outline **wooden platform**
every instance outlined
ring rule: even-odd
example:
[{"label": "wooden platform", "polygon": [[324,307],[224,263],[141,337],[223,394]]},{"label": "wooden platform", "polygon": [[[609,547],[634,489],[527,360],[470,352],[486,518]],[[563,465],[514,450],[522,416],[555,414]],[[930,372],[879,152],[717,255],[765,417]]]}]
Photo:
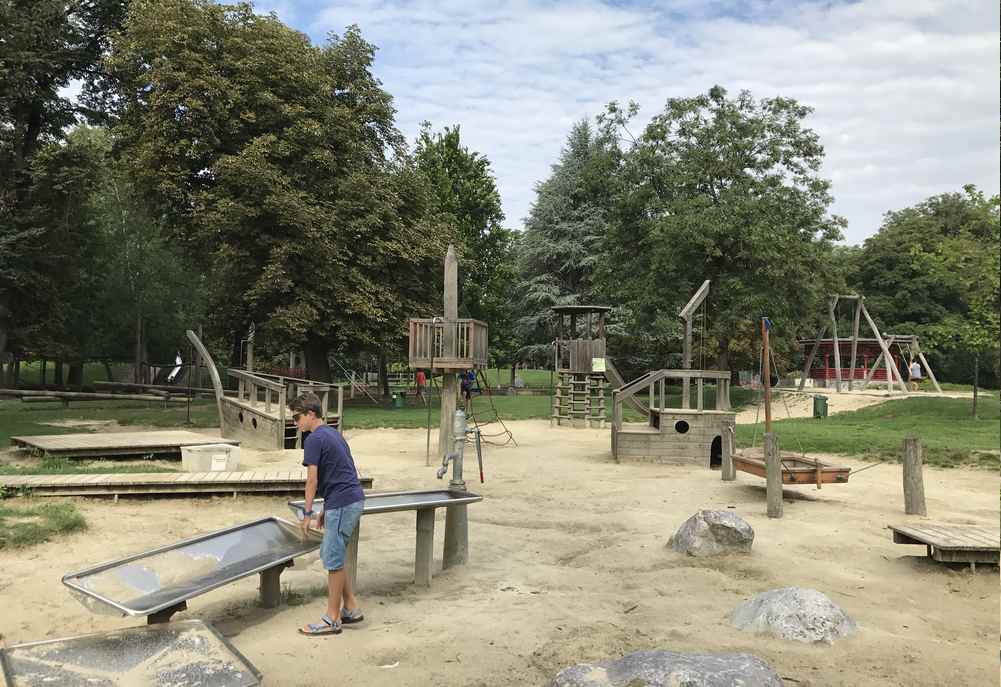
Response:
[{"label": "wooden platform", "polygon": [[[226,495],[255,494],[297,495],[303,493],[306,480],[306,469],[291,470],[262,470],[233,472],[103,474],[89,475],[46,475],[0,476],[0,486],[16,490],[26,490],[33,496],[108,496],[117,497],[127,495],[163,495],[222,494]],[[362,488],[372,488],[373,478],[361,477]]]},{"label": "wooden platform", "polygon": [[[795,485],[818,484],[839,484],[848,482],[851,471],[849,467],[830,465],[805,456],[782,452],[781,456],[782,478],[783,484]],[[733,458],[735,469],[764,478],[766,477],[766,467],[762,448],[744,449],[734,454]]]},{"label": "wooden platform", "polygon": [[928,556],[938,561],[968,563],[974,571],[977,563],[998,565],[1001,548],[1001,527],[942,523],[923,523],[919,525],[888,525],[893,534],[893,542],[902,544],[925,545]]},{"label": "wooden platform", "polygon": [[16,447],[39,451],[49,455],[67,458],[81,458],[123,456],[138,456],[151,454],[180,456],[182,446],[189,446],[222,443],[239,446],[238,441],[182,430],[164,431],[80,433],[57,435],[17,436],[11,437],[11,444]]}]

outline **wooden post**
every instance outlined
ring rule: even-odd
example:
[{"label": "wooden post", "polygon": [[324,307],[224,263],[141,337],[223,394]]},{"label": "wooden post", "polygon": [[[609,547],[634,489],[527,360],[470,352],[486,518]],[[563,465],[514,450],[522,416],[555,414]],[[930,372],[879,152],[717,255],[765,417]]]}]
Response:
[{"label": "wooden post", "polygon": [[838,296],[834,296],[829,303],[829,314],[831,319],[836,375],[836,382],[835,387],[837,392],[841,393],[841,365],[839,339],[838,337],[836,315],[836,308],[838,301]]},{"label": "wooden post", "polygon": [[852,346],[851,351],[851,368],[849,377],[848,388],[850,392],[854,389],[854,378],[856,366],[857,356],[858,335],[860,326],[861,316],[861,299],[858,299],[856,305],[853,321]]},{"label": "wooden post", "polygon": [[783,490],[781,468],[777,438],[772,432],[765,432],[764,437],[764,447],[766,467],[766,483],[767,515],[771,518],[781,518],[783,514],[783,507],[782,494]]},{"label": "wooden post", "polygon": [[[454,357],[455,342],[454,337],[455,322],[458,318],[458,264],[454,247],[450,244],[444,261],[444,290],[443,294],[444,310],[443,353],[448,357]],[[456,376],[454,370],[443,370],[440,403],[439,438],[439,456],[444,456],[452,451],[454,442],[453,427],[458,387]]]},{"label": "wooden post", "polygon": [[417,509],[416,527],[415,566],[415,585],[425,587],[430,587],[433,571],[433,549],[435,518],[435,510],[431,508]]},{"label": "wooden post", "polygon": [[888,362],[888,390],[892,395],[893,374],[896,374],[902,388],[906,391],[906,386],[900,374],[892,360],[888,345],[883,339],[876,325],[863,304],[861,310],[862,313],[870,327],[881,348],[883,356]]},{"label": "wooden post", "polygon": [[802,391],[805,387],[807,377],[813,361],[820,345],[821,338],[826,331],[826,325],[817,329],[817,333],[814,340],[814,344],[811,348],[810,352],[805,362],[798,391]]},{"label": "wooden post", "polygon": [[346,552],[345,561],[345,567],[353,589],[357,589],[358,548],[359,550],[360,530],[361,520],[359,519],[349,541]]},{"label": "wooden post", "polygon": [[[915,351],[920,361],[932,382],[938,393],[942,393],[942,390],[935,376],[933,371],[919,347],[917,337],[915,336],[913,343]],[[975,394],[976,392],[976,385],[975,387]]]},{"label": "wooden post", "polygon": [[771,400],[770,373],[769,329],[766,323],[768,318],[762,318],[761,324],[763,353],[762,382],[764,386],[765,424],[765,432],[770,433],[772,429]]},{"label": "wooden post", "polygon": [[923,483],[922,448],[919,439],[915,437],[908,437],[904,439],[903,452],[903,483],[905,506],[905,513],[925,516],[927,513]]},{"label": "wooden post", "polygon": [[734,428],[730,426],[725,426],[721,434],[721,477],[722,481],[734,481],[736,477],[735,465],[733,460],[734,444]]}]

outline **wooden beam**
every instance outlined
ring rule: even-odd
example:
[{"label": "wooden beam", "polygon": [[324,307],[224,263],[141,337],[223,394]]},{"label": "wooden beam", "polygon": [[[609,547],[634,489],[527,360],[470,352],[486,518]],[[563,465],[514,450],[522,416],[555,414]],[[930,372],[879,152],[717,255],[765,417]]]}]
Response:
[{"label": "wooden beam", "polygon": [[889,349],[878,328],[865,307],[863,302],[861,310],[867,322],[871,328],[881,348],[884,357],[888,362],[888,390],[892,393],[893,374],[895,374],[902,388],[906,393],[906,386],[892,361]]},{"label": "wooden beam", "polygon": [[[883,353],[881,352],[874,362],[872,366],[867,373],[860,390],[864,390],[870,381],[875,371],[879,366],[883,358]],[[891,336],[888,340],[888,345],[892,345],[894,338]]]},{"label": "wooden beam", "polygon": [[857,361],[857,353],[858,335],[860,326],[862,301],[859,299],[857,300],[853,320],[853,326],[851,356],[851,370],[848,385],[849,391],[854,390],[854,377]]},{"label": "wooden beam", "polygon": [[818,330],[813,345],[807,358],[804,366],[799,387],[799,391],[804,391],[806,380],[813,361],[819,348],[820,341],[824,333],[826,333],[827,325],[818,328]]},{"label": "wooden beam", "polygon": [[942,390],[937,380],[931,367],[928,363],[919,347],[916,336],[913,343],[913,345],[915,350],[922,365],[924,365],[926,371],[938,393],[942,394]]},{"label": "wooden beam", "polygon": [[783,514],[782,488],[783,490],[782,471],[776,436],[771,432],[765,432],[764,437],[764,447],[766,467],[766,488],[767,514],[769,518],[781,518]]},{"label": "wooden beam", "polygon": [[831,320],[834,351],[836,375],[836,391],[841,393],[841,371],[840,348],[837,330],[836,309],[839,297],[835,296],[829,302],[829,313]]}]

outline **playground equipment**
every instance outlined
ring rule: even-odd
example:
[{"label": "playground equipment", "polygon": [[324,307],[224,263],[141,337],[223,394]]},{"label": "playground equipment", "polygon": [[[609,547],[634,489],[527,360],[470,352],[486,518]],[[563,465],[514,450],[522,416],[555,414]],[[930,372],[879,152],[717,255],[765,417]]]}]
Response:
[{"label": "playground equipment", "polygon": [[453,439],[451,432],[459,386],[456,374],[469,370],[486,369],[488,362],[488,325],[480,320],[458,318],[458,264],[454,247],[449,245],[444,262],[444,285],[443,292],[444,316],[427,319],[413,318],[409,319],[409,365],[411,369],[424,369],[442,374],[439,433],[439,454],[449,453]]},{"label": "playground equipment", "polygon": [[[214,387],[222,436],[240,440],[244,446],[265,449],[297,448],[301,437],[295,424],[287,414],[288,402],[300,393],[311,392],[320,397],[322,414],[327,425],[343,430],[343,387],[340,385],[232,369],[226,372],[239,383],[236,397],[226,396],[217,370],[210,354],[196,334],[188,329],[187,336],[207,366]],[[336,393],[336,413],[331,410],[331,400]]]},{"label": "playground equipment", "polygon": [[[806,350],[809,346],[798,390],[804,390],[807,378],[813,379],[816,385],[829,387],[832,381],[836,391],[841,392],[844,383],[850,392],[856,388],[864,389],[873,381],[886,382],[887,393],[893,394],[897,385],[906,394],[907,388],[902,371],[910,361],[919,360],[938,393],[943,392],[921,349],[917,335],[895,334],[882,335],[866,309],[863,296],[857,294],[845,295],[834,294],[828,300],[828,321],[823,324],[813,339],[800,339],[799,344]],[[851,335],[847,338],[838,338],[838,306],[841,301],[854,303]],[[872,332],[872,338],[859,338],[860,328],[863,318]],[[822,367],[812,367],[819,354],[823,359]],[[832,338],[823,338],[829,327]],[[849,364],[847,370],[842,366],[847,358]]]},{"label": "playground equipment", "polygon": [[[566,421],[572,426],[605,427],[606,358],[605,315],[612,309],[608,306],[568,305],[551,308],[558,318],[558,331],[554,346],[555,351],[554,366],[557,376],[552,399],[551,425],[561,425]],[[583,328],[577,329],[579,321]]]},{"label": "playground equipment", "polygon": [[[612,452],[616,461],[628,459],[670,463],[698,463],[710,468],[721,466],[732,452],[735,415],[731,410],[729,394],[730,375],[728,371],[660,369],[652,371],[613,391],[612,404]],[[648,395],[647,424],[626,424],[623,420],[623,404],[633,397],[644,392]],[[669,407],[668,386],[672,380],[688,387],[695,386],[695,408],[691,407],[691,393],[686,397],[682,391],[680,407]],[[715,386],[713,408],[707,407],[705,401],[707,385]]]}]

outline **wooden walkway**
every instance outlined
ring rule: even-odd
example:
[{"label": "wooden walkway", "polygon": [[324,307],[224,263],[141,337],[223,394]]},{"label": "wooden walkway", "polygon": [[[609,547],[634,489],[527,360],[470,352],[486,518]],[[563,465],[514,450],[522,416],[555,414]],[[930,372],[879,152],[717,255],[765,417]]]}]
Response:
[{"label": "wooden walkway", "polygon": [[919,525],[889,525],[888,529],[892,530],[894,543],[921,545],[926,545],[927,555],[937,561],[969,563],[973,571],[978,563],[998,565],[1001,551],[1001,527],[936,523],[923,523]]},{"label": "wooden walkway", "polygon": [[[260,470],[236,472],[160,473],[69,475],[44,475],[0,476],[0,487],[26,492],[33,496],[110,496],[116,498],[126,495],[174,495],[219,494],[236,496],[240,494],[302,494],[306,480],[306,469],[291,470]],[[363,489],[371,489],[373,481],[371,477],[360,477]]]},{"label": "wooden walkway", "polygon": [[20,436],[11,437],[11,444],[16,447],[39,451],[49,455],[68,458],[76,458],[147,455],[151,454],[180,456],[182,446],[190,446],[221,443],[239,446],[238,441],[182,430],[166,431],[79,433],[56,435]]}]

